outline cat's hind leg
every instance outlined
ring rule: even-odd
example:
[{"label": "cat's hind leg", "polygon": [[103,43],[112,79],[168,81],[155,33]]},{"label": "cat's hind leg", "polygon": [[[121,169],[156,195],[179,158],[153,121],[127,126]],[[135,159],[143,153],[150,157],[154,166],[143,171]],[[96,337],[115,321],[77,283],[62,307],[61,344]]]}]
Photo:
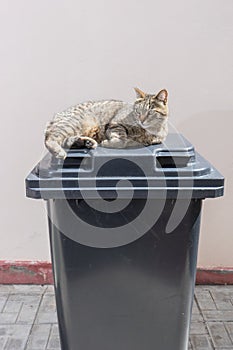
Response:
[{"label": "cat's hind leg", "polygon": [[50,152],[57,158],[61,159],[65,159],[67,155],[67,154],[60,144],[57,140],[51,138],[47,138],[45,141],[45,145]]}]

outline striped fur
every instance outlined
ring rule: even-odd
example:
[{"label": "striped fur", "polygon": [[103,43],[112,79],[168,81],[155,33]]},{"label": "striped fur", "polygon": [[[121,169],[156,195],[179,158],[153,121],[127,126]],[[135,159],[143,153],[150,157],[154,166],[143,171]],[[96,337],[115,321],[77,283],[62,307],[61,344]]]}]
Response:
[{"label": "striped fur", "polygon": [[148,145],[156,143],[160,143],[164,141],[168,133],[167,120],[168,109],[167,104],[167,90],[161,90],[158,94],[154,95],[147,94],[136,88],[137,99],[133,105],[128,104],[121,101],[114,100],[92,101],[81,103],[55,115],[53,119],[47,126],[45,134],[45,144],[47,148],[55,157],[65,159],[67,154],[65,149],[69,148],[73,146],[78,147],[96,148],[98,144],[104,147],[121,148],[140,145]]}]

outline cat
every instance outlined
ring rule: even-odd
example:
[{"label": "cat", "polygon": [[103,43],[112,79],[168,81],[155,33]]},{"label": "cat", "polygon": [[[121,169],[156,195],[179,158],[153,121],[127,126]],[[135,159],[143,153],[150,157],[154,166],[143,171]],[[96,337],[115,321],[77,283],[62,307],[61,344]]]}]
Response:
[{"label": "cat", "polygon": [[163,142],[168,134],[168,107],[167,103],[168,93],[165,89],[156,94],[148,94],[137,88],[135,88],[137,100],[131,105],[122,101],[114,100],[92,101],[81,103],[69,108],[63,112],[56,114],[53,119],[48,125],[45,132],[45,145],[50,152],[57,158],[65,159],[67,155],[66,149],[73,146],[80,147],[95,148],[99,145],[104,147],[115,148],[122,148],[140,145],[146,146]]}]

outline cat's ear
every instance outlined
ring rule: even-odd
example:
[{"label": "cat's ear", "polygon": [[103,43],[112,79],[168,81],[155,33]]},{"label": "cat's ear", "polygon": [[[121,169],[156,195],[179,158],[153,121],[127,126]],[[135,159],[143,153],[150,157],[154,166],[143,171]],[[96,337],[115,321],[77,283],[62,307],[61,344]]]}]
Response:
[{"label": "cat's ear", "polygon": [[156,96],[156,100],[157,99],[165,104],[167,103],[168,93],[166,89],[161,90]]},{"label": "cat's ear", "polygon": [[145,98],[146,94],[141,90],[138,88],[134,88],[134,89],[136,93],[137,98]]}]

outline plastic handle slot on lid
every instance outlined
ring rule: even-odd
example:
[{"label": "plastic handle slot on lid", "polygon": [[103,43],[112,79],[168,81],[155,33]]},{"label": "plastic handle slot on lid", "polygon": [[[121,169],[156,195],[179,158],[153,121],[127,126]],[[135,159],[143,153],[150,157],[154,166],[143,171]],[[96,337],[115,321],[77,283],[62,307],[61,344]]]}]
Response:
[{"label": "plastic handle slot on lid", "polygon": [[176,152],[177,153],[169,152],[162,152],[156,156],[156,166],[159,168],[175,168],[179,167],[180,168],[187,167],[188,164],[194,161],[195,161],[195,156],[192,154],[188,153]]}]

